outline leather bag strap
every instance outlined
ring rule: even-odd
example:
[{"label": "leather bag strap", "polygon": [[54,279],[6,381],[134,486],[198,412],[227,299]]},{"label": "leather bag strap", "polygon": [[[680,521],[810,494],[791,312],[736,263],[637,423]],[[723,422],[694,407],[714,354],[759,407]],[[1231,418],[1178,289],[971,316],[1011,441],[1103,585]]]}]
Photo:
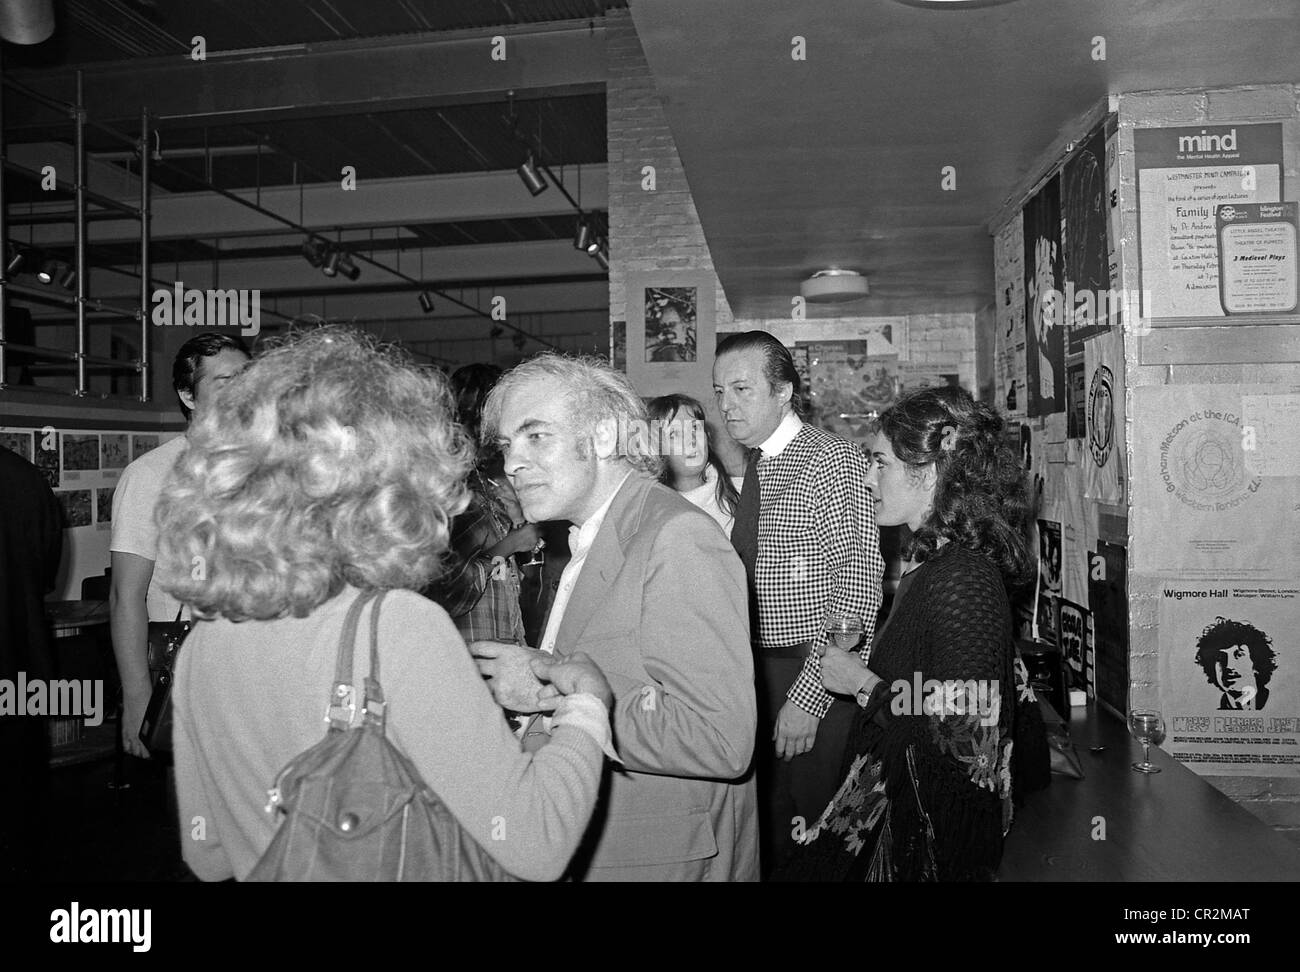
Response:
[{"label": "leather bag strap", "polygon": [[370,591],[360,593],[351,606],[345,619],[337,656],[336,673],[327,708],[326,719],[330,725],[330,731],[345,731],[349,728],[356,706],[356,695],[352,680],[353,663],[355,640],[361,612],[366,603],[374,599],[379,592]]},{"label": "leather bag strap", "polygon": [[364,683],[363,716],[368,724],[377,725],[382,731],[385,721],[385,700],[379,680],[380,664],[378,645],[380,610],[387,591],[379,593],[372,610],[370,629],[370,669]]}]

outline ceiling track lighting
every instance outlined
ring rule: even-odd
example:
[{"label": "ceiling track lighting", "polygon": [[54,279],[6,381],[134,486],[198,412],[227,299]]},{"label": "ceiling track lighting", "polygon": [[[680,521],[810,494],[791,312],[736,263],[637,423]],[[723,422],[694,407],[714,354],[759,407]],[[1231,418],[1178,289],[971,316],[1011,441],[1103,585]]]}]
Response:
[{"label": "ceiling track lighting", "polygon": [[585,219],[579,218],[574,243],[575,249],[591,252],[588,248],[589,244],[593,241],[593,235],[589,225]]},{"label": "ceiling track lighting", "polygon": [[347,277],[348,280],[353,281],[357,280],[360,275],[360,270],[353,262],[349,254],[343,253],[337,263],[337,270]]},{"label": "ceiling track lighting", "polygon": [[538,196],[547,189],[549,185],[536,166],[531,150],[525,160],[517,169],[519,176],[532,196]]},{"label": "ceiling track lighting", "polygon": [[68,265],[58,279],[58,285],[63,288],[70,290],[76,281],[77,273],[75,268]]},{"label": "ceiling track lighting", "polygon": [[608,271],[609,267],[609,263],[607,255],[604,250],[598,250],[592,254],[593,258],[603,270]]},{"label": "ceiling track lighting", "polygon": [[329,248],[329,244],[323,240],[316,238],[309,238],[303,242],[302,250],[303,256],[313,268],[320,268],[325,262]]},{"label": "ceiling track lighting", "polygon": [[6,269],[5,273],[6,277],[10,277],[17,273],[22,267],[26,261],[27,253],[22,249],[11,245],[9,249],[9,258],[6,265]]},{"label": "ceiling track lighting", "polygon": [[59,271],[59,262],[52,259],[47,259],[42,262],[36,276],[40,283],[48,285],[53,281],[55,276]]},{"label": "ceiling track lighting", "polygon": [[343,255],[341,251],[337,249],[331,249],[321,271],[328,277],[334,278],[337,275]]},{"label": "ceiling track lighting", "polygon": [[420,293],[418,299],[419,306],[424,313],[428,314],[433,312],[435,307],[434,300],[427,290]]}]

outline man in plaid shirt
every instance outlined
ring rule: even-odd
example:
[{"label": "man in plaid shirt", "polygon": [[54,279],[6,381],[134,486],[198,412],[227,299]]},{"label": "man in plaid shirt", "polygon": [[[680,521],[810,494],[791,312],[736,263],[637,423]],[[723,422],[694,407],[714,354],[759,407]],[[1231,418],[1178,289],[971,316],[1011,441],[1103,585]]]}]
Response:
[{"label": "man in plaid shirt", "polygon": [[801,382],[789,352],[777,338],[761,330],[730,335],[718,347],[713,373],[715,395],[729,434],[751,451],[732,539],[746,566],[751,592],[751,628],[759,684],[760,734],[756,763],[763,816],[763,871],[769,872],[794,844],[794,836],[816,821],[839,786],[841,762],[856,706],[822,688],[819,649],[827,643],[826,621],[832,614],[860,618],[866,633],[859,650],[865,665],[882,596],[883,565],[871,496],[866,486],[867,460],[851,441],[801,422],[793,406]]}]

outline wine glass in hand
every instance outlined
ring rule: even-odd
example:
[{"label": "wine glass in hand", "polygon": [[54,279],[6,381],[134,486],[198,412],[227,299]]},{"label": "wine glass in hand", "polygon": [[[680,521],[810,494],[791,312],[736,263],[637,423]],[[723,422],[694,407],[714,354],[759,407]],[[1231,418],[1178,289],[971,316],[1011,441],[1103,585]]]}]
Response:
[{"label": "wine glass in hand", "polygon": [[861,618],[853,615],[836,613],[829,616],[827,621],[826,628],[834,644],[842,650],[850,651],[856,648],[864,633],[865,629]]},{"label": "wine glass in hand", "polygon": [[1152,774],[1161,772],[1160,768],[1152,764],[1149,759],[1149,749],[1152,744],[1159,746],[1165,739],[1165,725],[1160,712],[1145,710],[1131,712],[1128,722],[1131,734],[1143,745],[1144,753],[1143,762],[1131,764],[1133,769],[1143,773]]}]

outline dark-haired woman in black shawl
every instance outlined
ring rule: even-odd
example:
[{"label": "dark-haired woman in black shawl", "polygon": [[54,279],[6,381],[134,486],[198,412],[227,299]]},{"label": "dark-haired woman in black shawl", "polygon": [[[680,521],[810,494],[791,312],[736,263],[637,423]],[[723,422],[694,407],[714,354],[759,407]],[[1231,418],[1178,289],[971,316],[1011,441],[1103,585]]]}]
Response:
[{"label": "dark-haired woman in black shawl", "polygon": [[1013,757],[1022,761],[1027,738],[1041,783],[1046,777],[1046,753],[1039,722],[1032,736],[1017,724],[1018,701],[1029,697],[1017,667],[1007,586],[1019,584],[1031,571],[1024,531],[1027,503],[1018,457],[1002,444],[1002,419],[960,388],[933,388],[910,394],[884,413],[872,448],[869,484],[880,526],[907,525],[912,532],[903,552],[911,558],[886,624],[878,632],[866,667],[856,653],[827,645],[821,663],[825,688],[857,699],[861,708],[850,736],[842,787],[778,873],[777,880],[990,880],[995,876],[1011,816]]}]

